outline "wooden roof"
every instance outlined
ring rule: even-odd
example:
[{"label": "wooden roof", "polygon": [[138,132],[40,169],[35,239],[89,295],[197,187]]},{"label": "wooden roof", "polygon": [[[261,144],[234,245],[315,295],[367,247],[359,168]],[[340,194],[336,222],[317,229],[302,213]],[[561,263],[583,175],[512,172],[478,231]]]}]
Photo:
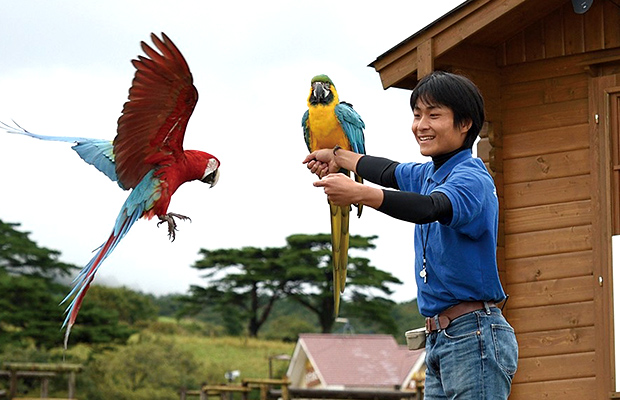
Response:
[{"label": "wooden roof", "polygon": [[572,7],[569,0],[468,0],[439,19],[416,33],[378,57],[369,66],[374,68],[379,73],[384,88],[394,87],[409,89],[413,88],[419,78],[431,72],[442,61],[442,57],[458,46],[464,47],[466,51],[478,48],[493,48],[503,43],[532,23],[562,6]]}]

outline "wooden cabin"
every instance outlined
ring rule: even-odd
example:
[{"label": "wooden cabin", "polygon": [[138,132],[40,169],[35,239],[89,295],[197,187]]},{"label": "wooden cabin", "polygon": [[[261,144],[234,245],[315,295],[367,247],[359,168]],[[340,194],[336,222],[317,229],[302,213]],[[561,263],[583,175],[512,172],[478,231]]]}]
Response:
[{"label": "wooden cabin", "polygon": [[479,86],[485,98],[487,123],[478,146],[478,155],[485,161],[495,180],[500,200],[500,234],[497,254],[500,275],[509,298],[505,310],[506,316],[515,329],[520,347],[519,368],[513,382],[511,399],[617,399],[613,325],[612,236],[620,233],[620,0],[595,0],[586,13],[576,13],[570,0],[469,0],[428,26],[387,51],[370,64],[379,74],[384,88],[412,89],[420,78],[436,69],[465,74]]}]

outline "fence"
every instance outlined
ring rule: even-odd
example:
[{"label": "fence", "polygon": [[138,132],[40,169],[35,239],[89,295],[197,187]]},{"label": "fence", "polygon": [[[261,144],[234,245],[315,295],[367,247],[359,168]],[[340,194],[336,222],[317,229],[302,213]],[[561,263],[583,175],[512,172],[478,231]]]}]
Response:
[{"label": "fence", "polygon": [[[8,395],[8,399],[13,399],[17,400],[16,396],[17,392],[18,378],[36,378],[41,380],[41,398],[48,398],[48,393],[49,379],[61,373],[68,374],[68,399],[75,399],[75,392],[76,374],[82,370],[82,365],[74,364],[33,363],[4,362],[2,365],[4,369],[0,371],[0,375],[8,376],[10,382]],[[27,400],[27,398],[21,398],[21,400]]]},{"label": "fence", "polygon": [[[348,389],[344,390],[322,389],[290,388],[289,386],[290,382],[286,379],[244,379],[241,385],[203,385],[200,390],[181,390],[180,395],[180,400],[187,400],[189,396],[198,396],[200,400],[207,400],[212,397],[218,397],[222,400],[227,400],[227,396],[236,393],[240,393],[243,400],[247,400],[249,393],[253,390],[260,390],[260,400],[283,399],[281,400],[302,399],[348,399],[371,400],[396,400],[405,399],[419,400],[423,399],[423,390],[419,389],[414,391],[386,390],[356,390]],[[273,389],[274,386],[280,386],[282,389]]]}]

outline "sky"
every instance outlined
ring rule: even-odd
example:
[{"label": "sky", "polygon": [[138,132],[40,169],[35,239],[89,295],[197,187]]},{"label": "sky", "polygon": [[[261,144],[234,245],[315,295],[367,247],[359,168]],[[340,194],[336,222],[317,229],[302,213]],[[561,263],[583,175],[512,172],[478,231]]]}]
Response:
[{"label": "sky", "polygon": [[[152,44],[149,34],[165,32],[182,52],[190,67],[200,97],[185,134],[185,148],[213,153],[221,162],[219,183],[213,188],[197,181],[184,184],[174,195],[168,211],[190,216],[192,222],[180,222],[175,243],[168,240],[165,226],[157,227],[157,220],[139,220],[101,267],[93,283],[127,287],[152,294],[186,293],[190,285],[207,283],[191,265],[200,259],[199,249],[284,246],[287,235],[329,233],[329,211],[323,191],[311,185],[316,179],[301,162],[307,153],[301,126],[312,76],[325,73],[334,81],[341,100],[352,103],[365,122],[366,153],[401,161],[429,161],[421,156],[411,130],[412,116],[408,101],[410,91],[382,88],[378,72],[367,66],[379,56],[461,4],[463,0],[361,2],[357,1],[278,1],[112,0],[93,2],[78,0],[2,0],[2,19],[0,26],[0,122],[15,121],[31,132],[44,135],[89,137],[112,140],[135,71],[130,61],[141,54],[140,41]],[[60,260],[82,267],[90,260],[93,251],[107,239],[127,193],[77,156],[68,143],[47,142],[0,131],[0,221],[16,223],[40,246],[60,251]],[[367,207],[360,219],[351,218],[350,233],[365,236],[376,235],[376,249],[351,254],[369,258],[372,265],[398,277],[404,284],[392,286],[392,299],[401,303],[417,297],[413,269],[413,224],[397,221]]]}]

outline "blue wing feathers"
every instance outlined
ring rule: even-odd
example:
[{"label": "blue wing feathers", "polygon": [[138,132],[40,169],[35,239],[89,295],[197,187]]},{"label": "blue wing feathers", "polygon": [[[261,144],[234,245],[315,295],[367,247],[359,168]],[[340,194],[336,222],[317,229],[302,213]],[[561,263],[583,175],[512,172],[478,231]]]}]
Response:
[{"label": "blue wing feathers", "polygon": [[122,189],[125,189],[118,180],[115,168],[115,160],[113,150],[113,142],[106,140],[77,137],[51,136],[40,135],[30,132],[16,124],[18,127],[12,127],[1,122],[0,123],[8,133],[19,134],[45,141],[57,141],[61,142],[76,143],[72,147],[84,161],[95,167],[113,181],[117,182]]},{"label": "blue wing feathers", "polygon": [[21,127],[16,123],[17,127],[13,127],[4,123],[0,121],[0,125],[2,125],[4,130],[9,133],[15,134],[19,134],[42,140],[52,141],[71,142],[77,142],[87,140],[91,140],[87,138],[77,137],[51,136],[40,135],[32,133]]},{"label": "blue wing feathers", "polygon": [[302,122],[301,124],[303,129],[304,135],[304,139],[307,147],[310,152],[312,151],[310,145],[310,132],[308,128],[308,124],[309,112],[310,111],[306,110],[302,118]]},{"label": "blue wing feathers", "polygon": [[364,133],[365,125],[361,117],[353,108],[350,104],[341,101],[335,108],[335,113],[351,145],[353,151],[359,154],[366,154]]},{"label": "blue wing feathers", "polygon": [[112,141],[95,139],[89,139],[87,140],[79,141],[72,147],[85,162],[96,167],[100,171],[113,181],[117,182],[122,189],[125,189],[117,177],[116,173]]}]

